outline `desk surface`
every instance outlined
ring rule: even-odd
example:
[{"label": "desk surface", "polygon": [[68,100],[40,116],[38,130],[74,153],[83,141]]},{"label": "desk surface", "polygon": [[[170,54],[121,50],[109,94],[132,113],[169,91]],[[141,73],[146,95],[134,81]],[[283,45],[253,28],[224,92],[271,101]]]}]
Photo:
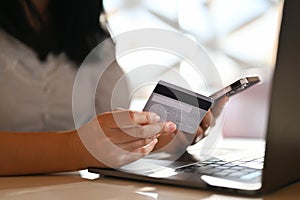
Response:
[{"label": "desk surface", "polygon": [[185,188],[134,181],[130,181],[110,178],[99,178],[92,180],[85,179],[80,176],[79,173],[70,173],[66,174],[59,174],[35,176],[7,177],[0,177],[0,199],[14,199],[31,200],[40,199],[46,200],[61,199],[70,199],[74,200],[81,199],[102,199],[127,199],[134,200],[138,199],[145,200],[153,199],[166,200],[177,200],[202,199],[211,200],[218,199],[216,200],[255,199],[299,199],[300,195],[300,182],[296,183],[277,191],[260,197],[250,198],[242,197],[202,190]]}]

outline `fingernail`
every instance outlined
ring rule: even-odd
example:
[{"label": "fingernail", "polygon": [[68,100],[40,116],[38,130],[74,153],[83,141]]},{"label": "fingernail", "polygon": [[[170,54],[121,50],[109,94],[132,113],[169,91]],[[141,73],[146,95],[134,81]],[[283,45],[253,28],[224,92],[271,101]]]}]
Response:
[{"label": "fingernail", "polygon": [[157,114],[153,113],[148,114],[150,115],[150,119],[151,123],[154,123],[159,121],[160,119],[160,118]]},{"label": "fingernail", "polygon": [[150,145],[154,146],[158,143],[158,139],[154,139],[152,140],[151,141],[151,142],[146,145]]},{"label": "fingernail", "polygon": [[173,123],[169,123],[168,126],[168,130],[172,132],[176,130],[176,125]]}]

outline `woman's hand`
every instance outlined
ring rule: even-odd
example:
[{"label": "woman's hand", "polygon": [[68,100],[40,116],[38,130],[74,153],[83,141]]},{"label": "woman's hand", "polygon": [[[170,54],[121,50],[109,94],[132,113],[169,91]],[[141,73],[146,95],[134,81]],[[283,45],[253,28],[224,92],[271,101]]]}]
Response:
[{"label": "woman's hand", "polygon": [[217,119],[223,110],[224,107],[229,98],[230,97],[226,96],[222,98],[221,98],[215,102],[215,104],[206,114],[197,130],[197,133],[195,139],[193,143],[195,143],[199,141],[206,136],[207,133],[205,132],[207,131],[209,127],[213,127],[215,124],[216,119]]},{"label": "woman's hand", "polygon": [[159,122],[159,116],[153,113],[145,112],[138,112],[123,110],[117,110],[119,111],[110,112],[99,115],[77,131],[80,138],[85,147],[94,158],[87,156],[85,151],[85,156],[90,159],[86,161],[89,162],[88,166],[109,167],[115,168],[130,163],[149,154],[154,148],[157,142],[157,138],[161,135],[172,133],[176,130],[176,125],[171,122]]}]

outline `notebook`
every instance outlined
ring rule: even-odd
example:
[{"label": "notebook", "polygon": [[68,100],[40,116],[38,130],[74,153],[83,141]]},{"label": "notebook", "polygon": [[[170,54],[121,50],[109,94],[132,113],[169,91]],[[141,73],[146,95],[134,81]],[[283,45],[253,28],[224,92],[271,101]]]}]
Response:
[{"label": "notebook", "polygon": [[[106,176],[111,176],[179,186],[213,190],[220,190],[243,194],[257,194],[272,191],[297,181],[300,179],[300,144],[300,128],[298,124],[300,121],[300,95],[298,86],[300,74],[300,56],[298,55],[300,51],[300,29],[298,25],[300,18],[300,1],[285,0],[284,5],[279,40],[276,63],[273,75],[269,101],[268,118],[266,128],[266,137],[264,142],[251,141],[256,148],[251,151],[246,151],[239,153],[238,149],[226,151],[226,148],[217,153],[219,157],[209,155],[204,158],[198,159],[187,152],[174,162],[169,162],[162,153],[139,160],[134,167],[125,166],[119,170],[111,169],[105,169],[90,167],[88,171]],[[235,141],[242,146],[240,142]]]}]

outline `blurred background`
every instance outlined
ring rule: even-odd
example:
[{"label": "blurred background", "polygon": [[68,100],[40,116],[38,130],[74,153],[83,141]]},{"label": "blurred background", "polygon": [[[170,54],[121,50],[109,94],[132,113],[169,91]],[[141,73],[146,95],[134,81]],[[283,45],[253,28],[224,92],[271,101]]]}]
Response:
[{"label": "blurred background", "polygon": [[[268,100],[272,74],[275,65],[278,34],[280,24],[283,1],[279,0],[162,0],[104,0],[104,5],[108,18],[108,23],[111,29],[111,34],[114,35],[141,28],[161,28],[179,31],[185,34],[200,44],[205,48],[218,70],[224,85],[231,83],[240,78],[246,76],[258,75],[262,79],[260,84],[242,93],[231,98],[226,106],[223,130],[223,135],[230,137],[241,137],[260,138],[264,137],[268,108]],[[162,52],[140,51],[117,59],[125,73],[142,65],[153,64],[166,65],[170,66],[192,83],[193,89],[205,95],[209,95],[202,82],[193,76],[193,69],[185,62],[172,55],[166,55]],[[130,107],[134,109],[141,109],[151,92],[151,89],[141,91],[134,94]],[[164,71],[160,76],[169,76],[168,71]]]}]

